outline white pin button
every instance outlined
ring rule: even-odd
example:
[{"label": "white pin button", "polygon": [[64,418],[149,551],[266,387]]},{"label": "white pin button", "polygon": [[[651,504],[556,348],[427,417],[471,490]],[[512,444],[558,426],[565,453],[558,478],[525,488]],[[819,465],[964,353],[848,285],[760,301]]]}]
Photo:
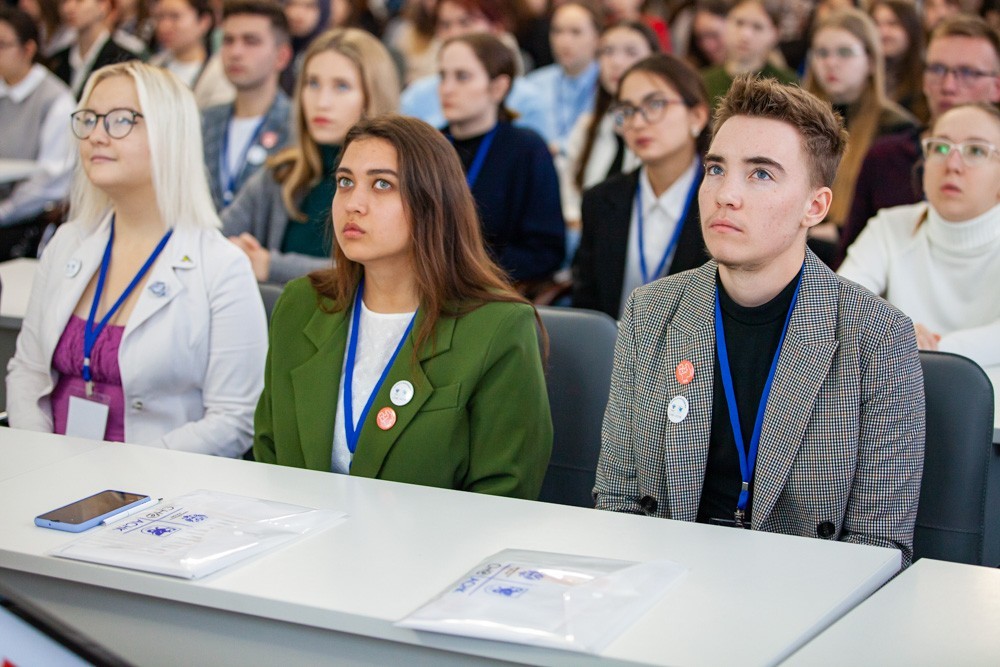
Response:
[{"label": "white pin button", "polygon": [[395,383],[390,390],[390,399],[393,404],[397,406],[403,406],[407,404],[412,400],[414,393],[414,386],[408,381],[403,380]]},{"label": "white pin button", "polygon": [[671,400],[668,406],[667,414],[669,421],[676,424],[684,420],[688,414],[689,408],[688,400],[683,396],[678,395]]},{"label": "white pin button", "polygon": [[254,145],[247,151],[247,162],[253,165],[261,165],[266,159],[268,154],[266,149],[262,146],[258,145]]},{"label": "white pin button", "polygon": [[82,263],[79,259],[73,258],[68,261],[65,268],[65,272],[67,277],[73,277],[77,275],[82,267]]},{"label": "white pin button", "polygon": [[157,297],[162,297],[166,294],[167,290],[165,283],[159,281],[152,283],[149,287],[150,291]]}]

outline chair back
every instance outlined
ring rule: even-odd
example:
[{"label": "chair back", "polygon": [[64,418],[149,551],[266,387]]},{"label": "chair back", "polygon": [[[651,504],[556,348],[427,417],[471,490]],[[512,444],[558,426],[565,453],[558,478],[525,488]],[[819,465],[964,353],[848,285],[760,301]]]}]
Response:
[{"label": "chair back", "polygon": [[919,355],[923,371],[926,402],[926,436],[925,459],[914,541],[914,559],[922,557],[994,567],[1000,564],[1000,455],[993,442],[994,396],[992,384],[982,368],[966,357],[943,352],[921,351]]},{"label": "chair back", "polygon": [[258,283],[261,296],[265,310],[268,323],[269,324],[274,307],[283,290],[283,285],[271,283]]},{"label": "chair back", "polygon": [[592,492],[601,442],[601,429],[609,392],[617,328],[615,320],[603,312],[571,308],[537,307],[550,339],[550,349],[547,373],[547,385],[554,430],[553,450],[540,496],[541,501],[593,508]]}]

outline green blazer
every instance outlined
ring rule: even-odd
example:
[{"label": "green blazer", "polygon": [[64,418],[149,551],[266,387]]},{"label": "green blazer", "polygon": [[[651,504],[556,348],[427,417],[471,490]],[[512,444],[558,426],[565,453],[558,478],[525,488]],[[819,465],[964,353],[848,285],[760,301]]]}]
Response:
[{"label": "green blazer", "polygon": [[[412,362],[414,337],[422,322],[419,312],[412,332],[398,355],[365,420],[351,466],[351,475],[531,499],[537,499],[547,467],[554,438],[532,307],[523,303],[489,303],[459,318],[440,318],[432,337]],[[320,306],[307,277],[289,282],[273,311],[264,387],[255,415],[254,456],[259,461],[325,471],[330,471],[337,401],[350,321],[350,312],[327,313]],[[390,388],[399,380],[408,380],[415,388],[413,399],[404,406],[393,406],[389,399]],[[387,405],[397,412],[396,424],[385,432],[376,425],[377,412]]]}]

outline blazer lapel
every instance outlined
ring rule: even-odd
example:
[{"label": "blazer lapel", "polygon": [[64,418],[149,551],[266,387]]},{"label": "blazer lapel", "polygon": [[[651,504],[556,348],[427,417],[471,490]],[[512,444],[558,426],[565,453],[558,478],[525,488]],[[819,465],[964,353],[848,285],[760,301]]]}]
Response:
[{"label": "blazer lapel", "polygon": [[307,469],[330,470],[339,385],[348,331],[348,320],[345,312],[328,313],[317,308],[303,330],[304,334],[316,348],[315,354],[290,372],[300,445]]},{"label": "blazer lapel", "polygon": [[[84,238],[68,259],[64,267],[57,267],[63,274],[54,311],[58,318],[58,331],[60,336],[88,285],[100,266],[108,239],[110,227],[110,216],[98,229]],[[54,340],[58,342],[58,335]]]},{"label": "blazer lapel", "polygon": [[[700,268],[680,302],[669,329],[661,339],[661,349],[654,351],[655,358],[662,359],[662,389],[654,395],[660,398],[651,411],[660,419],[661,433],[651,434],[663,441],[665,479],[668,494],[670,518],[688,521],[696,520],[706,464],[711,426],[715,356],[714,303],[716,264],[712,261]],[[676,425],[666,419],[667,407],[675,397],[684,397],[688,403],[688,415]],[[688,385],[680,384],[676,377],[676,366],[686,359],[694,366],[694,378]]]},{"label": "blazer lapel", "polygon": [[836,325],[838,288],[836,277],[808,250],[798,302],[789,324],[766,408],[754,474],[753,527],[757,528],[767,519],[781,494],[811,418],[816,397],[829,372],[838,344],[836,337]]},{"label": "blazer lapel", "polygon": [[176,227],[168,242],[152,267],[135,307],[129,318],[122,339],[128,336],[157,312],[162,309],[186,288],[177,275],[177,271],[193,269],[200,257],[194,235]]},{"label": "blazer lapel", "polygon": [[[433,336],[420,350],[417,364],[412,364],[414,339],[423,319],[421,312],[417,317],[413,328],[383,384],[380,388],[362,427],[358,448],[354,456],[351,469],[351,474],[368,477],[377,477],[387,455],[433,392],[434,388],[425,374],[422,365],[426,360],[450,350],[455,324],[455,318],[439,318]],[[394,406],[388,397],[394,383],[406,380],[413,384],[414,394],[411,400],[403,406]],[[386,407],[393,409],[396,415],[396,423],[385,431],[376,425],[377,412]]]}]

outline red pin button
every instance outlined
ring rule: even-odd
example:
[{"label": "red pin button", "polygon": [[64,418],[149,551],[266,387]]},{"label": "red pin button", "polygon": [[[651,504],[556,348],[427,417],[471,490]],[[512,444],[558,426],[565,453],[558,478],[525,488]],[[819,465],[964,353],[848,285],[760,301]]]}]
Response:
[{"label": "red pin button", "polygon": [[694,368],[692,363],[688,360],[683,360],[676,366],[675,375],[678,382],[683,385],[689,384],[694,379]]},{"label": "red pin button", "polygon": [[269,150],[273,148],[277,145],[278,140],[278,136],[276,132],[273,131],[263,132],[260,142],[264,148]]},{"label": "red pin button", "polygon": [[397,416],[393,408],[389,407],[383,407],[377,414],[376,422],[378,427],[383,430],[388,430],[393,427],[397,420]]}]

